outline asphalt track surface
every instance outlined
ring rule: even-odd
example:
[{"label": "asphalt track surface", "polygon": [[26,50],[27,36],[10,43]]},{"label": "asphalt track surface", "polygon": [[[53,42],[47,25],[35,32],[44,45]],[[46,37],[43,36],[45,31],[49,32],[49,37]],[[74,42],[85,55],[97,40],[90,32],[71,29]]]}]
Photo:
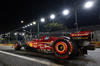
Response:
[{"label": "asphalt track surface", "polygon": [[93,51],[91,50],[88,51],[88,55],[80,56],[73,58],[68,59],[64,59],[64,60],[56,58],[53,54],[47,54],[36,52],[29,52],[23,49],[23,48],[19,51],[15,51],[13,47],[12,49],[11,46],[0,46],[0,66],[100,66],[100,48],[95,48],[97,49]]}]

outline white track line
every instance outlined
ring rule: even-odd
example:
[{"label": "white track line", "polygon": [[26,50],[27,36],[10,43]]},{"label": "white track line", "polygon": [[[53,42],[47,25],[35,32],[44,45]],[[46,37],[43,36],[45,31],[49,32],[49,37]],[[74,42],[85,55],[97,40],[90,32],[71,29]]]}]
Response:
[{"label": "white track line", "polygon": [[7,52],[3,51],[0,51],[0,53],[1,53],[13,56],[24,59],[36,62],[41,63],[47,65],[48,65],[52,66],[50,65],[55,66],[62,66],[51,62],[44,61],[33,58],[31,58],[24,56],[20,55]]}]

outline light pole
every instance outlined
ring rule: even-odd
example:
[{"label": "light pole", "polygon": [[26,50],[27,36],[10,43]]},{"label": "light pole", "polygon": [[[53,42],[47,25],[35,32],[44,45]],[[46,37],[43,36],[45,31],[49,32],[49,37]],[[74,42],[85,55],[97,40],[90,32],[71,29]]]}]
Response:
[{"label": "light pole", "polygon": [[8,33],[9,39],[8,38],[10,44],[10,33]]},{"label": "light pole", "polygon": [[76,31],[78,31],[78,25],[77,14],[77,6],[75,1],[74,0],[75,9],[74,7],[75,11],[75,19]]},{"label": "light pole", "polygon": [[[39,38],[39,20],[38,22],[38,40]],[[43,18],[42,17],[40,21],[42,22],[45,22],[45,19]]]},{"label": "light pole", "polygon": [[18,41],[18,33],[16,33],[18,32],[14,33],[15,37],[16,37],[16,41]]},{"label": "light pole", "polygon": [[[23,29],[24,29],[31,26],[36,24],[36,22],[33,22],[23,27]],[[30,28],[30,32],[25,30],[22,30],[29,33],[31,38],[30,39],[32,38],[32,30]]]},{"label": "light pole", "polygon": [[39,21],[38,23],[38,40],[39,38]]},{"label": "light pole", "polygon": [[37,25],[36,24],[35,20],[32,24],[31,22],[31,26],[33,23],[33,25]]},{"label": "light pole", "polygon": [[30,39],[31,41],[32,35],[31,28],[30,31],[31,32],[24,30],[23,31],[27,32],[31,35]]},{"label": "light pole", "polygon": [[32,32],[30,28],[30,41],[32,38]]},{"label": "light pole", "polygon": [[[75,0],[74,3],[75,9],[74,7],[75,11],[75,19],[76,31],[78,31],[78,25],[77,12],[77,5],[75,4],[77,4]],[[85,8],[89,8],[93,6],[93,1],[89,1],[87,2],[86,2],[84,6]]]},{"label": "light pole", "polygon": [[20,34],[23,36],[24,40],[25,43],[26,41],[26,37],[25,33]]}]

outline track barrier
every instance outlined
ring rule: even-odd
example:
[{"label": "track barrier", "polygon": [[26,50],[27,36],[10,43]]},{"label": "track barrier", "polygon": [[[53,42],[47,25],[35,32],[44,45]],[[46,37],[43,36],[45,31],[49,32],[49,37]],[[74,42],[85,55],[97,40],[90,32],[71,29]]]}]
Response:
[{"label": "track barrier", "polygon": [[[100,42],[99,42],[93,41],[95,42],[91,42],[91,44],[97,46],[95,47],[100,47]],[[13,46],[15,44],[0,44],[0,46]]]}]

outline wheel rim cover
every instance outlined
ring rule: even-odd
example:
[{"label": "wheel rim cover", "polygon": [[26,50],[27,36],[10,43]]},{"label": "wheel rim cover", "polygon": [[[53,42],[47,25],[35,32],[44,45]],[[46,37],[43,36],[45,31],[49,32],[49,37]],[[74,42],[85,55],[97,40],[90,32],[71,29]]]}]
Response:
[{"label": "wheel rim cover", "polygon": [[67,44],[66,43],[61,41],[62,42],[57,42],[55,45],[55,51],[59,54],[65,54],[67,52],[68,48]]}]

